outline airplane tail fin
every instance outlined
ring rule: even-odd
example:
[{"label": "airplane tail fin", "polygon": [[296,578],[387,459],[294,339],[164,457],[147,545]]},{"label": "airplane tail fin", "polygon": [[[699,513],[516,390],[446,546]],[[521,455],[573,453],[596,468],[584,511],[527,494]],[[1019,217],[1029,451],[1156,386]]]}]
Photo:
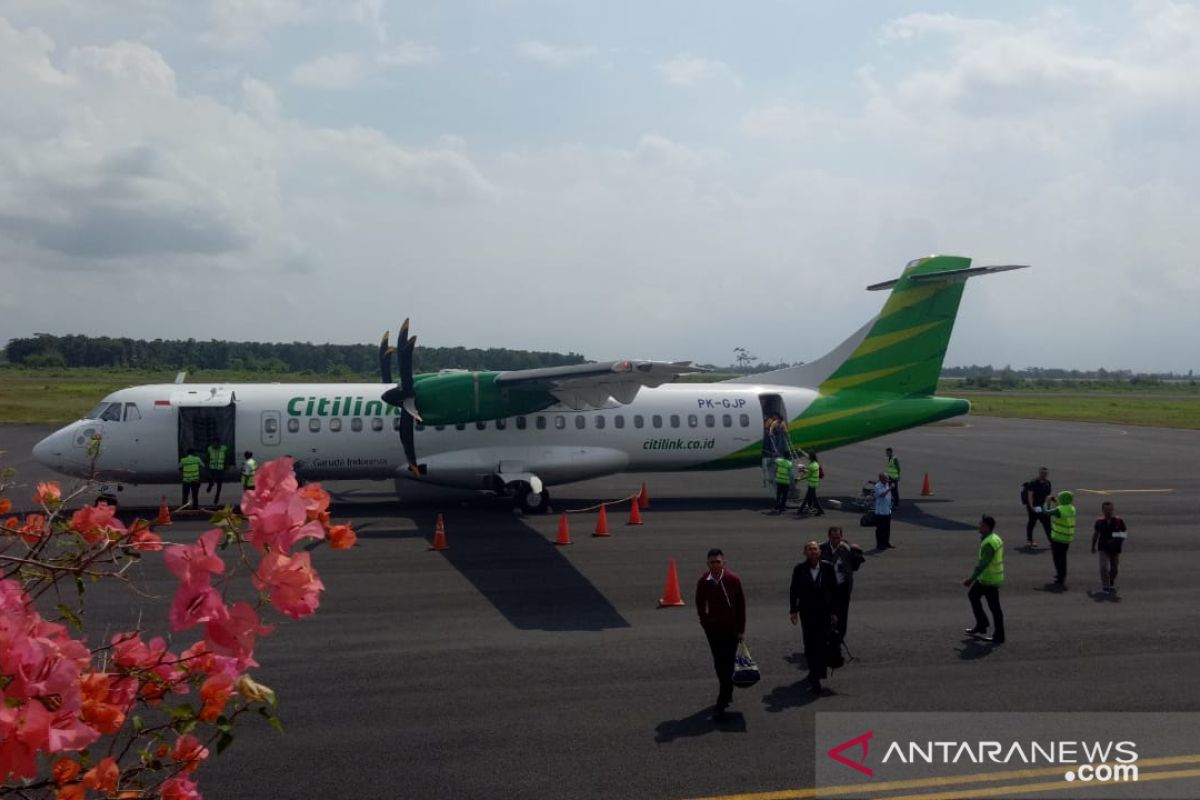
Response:
[{"label": "airplane tail fin", "polygon": [[900,278],[866,287],[870,290],[892,290],[880,313],[827,355],[806,365],[736,378],[734,382],[803,386],[817,386],[822,396],[844,391],[859,391],[908,396],[928,396],[934,394],[958,310],[965,281],[972,276],[1021,268],[1017,265],[970,268],[970,258],[951,256],[932,256],[909,262]]}]

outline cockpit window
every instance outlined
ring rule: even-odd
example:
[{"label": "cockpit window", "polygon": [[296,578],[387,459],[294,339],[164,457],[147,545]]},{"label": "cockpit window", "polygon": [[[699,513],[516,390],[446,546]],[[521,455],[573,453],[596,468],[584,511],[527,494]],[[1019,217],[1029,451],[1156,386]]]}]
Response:
[{"label": "cockpit window", "polygon": [[124,403],[124,417],[125,421],[137,421],[141,419],[140,411],[135,403]]},{"label": "cockpit window", "polygon": [[104,421],[121,421],[121,403],[110,403],[103,411],[98,418]]},{"label": "cockpit window", "polygon": [[109,403],[103,401],[87,413],[84,417],[84,419],[100,419],[102,414],[107,410]]}]

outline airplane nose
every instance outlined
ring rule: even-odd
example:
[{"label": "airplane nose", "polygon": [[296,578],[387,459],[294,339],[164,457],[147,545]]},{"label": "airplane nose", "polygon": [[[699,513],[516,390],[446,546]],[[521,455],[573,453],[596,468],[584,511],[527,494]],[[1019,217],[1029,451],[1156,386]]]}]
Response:
[{"label": "airplane nose", "polygon": [[60,430],[44,438],[33,447],[32,454],[35,460],[44,466],[53,469],[61,468],[64,456],[63,450],[66,443],[64,432]]}]

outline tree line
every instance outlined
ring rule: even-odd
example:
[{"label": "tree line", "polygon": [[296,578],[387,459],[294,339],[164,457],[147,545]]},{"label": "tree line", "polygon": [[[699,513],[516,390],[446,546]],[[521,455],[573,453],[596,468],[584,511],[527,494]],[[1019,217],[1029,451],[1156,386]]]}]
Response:
[{"label": "tree line", "polygon": [[[309,372],[323,374],[378,374],[378,345],[356,345],[316,344],[305,342],[280,343],[182,340],[153,340],[75,335],[58,336],[38,333],[31,337],[11,339],[5,347],[6,359],[12,364],[30,367],[96,367],[147,370],[226,370],[268,372]],[[435,347],[417,346],[414,355],[414,372],[430,372],[445,369],[511,370],[578,364],[587,361],[581,354],[487,348]]]}]

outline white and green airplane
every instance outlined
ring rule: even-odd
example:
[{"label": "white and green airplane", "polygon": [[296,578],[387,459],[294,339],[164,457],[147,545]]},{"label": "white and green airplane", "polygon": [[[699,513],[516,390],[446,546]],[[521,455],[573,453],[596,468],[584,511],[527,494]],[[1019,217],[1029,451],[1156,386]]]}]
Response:
[{"label": "white and green airplane", "polygon": [[[296,459],[299,474],[306,480],[397,480],[479,490],[510,496],[527,512],[545,511],[549,500],[548,487],[623,472],[738,469],[761,464],[765,419],[774,415],[786,420],[792,447],[802,451],[822,451],[967,413],[969,401],[934,395],[966,279],[1019,266],[971,267],[968,257],[936,256],[910,261],[899,278],[867,288],[892,290],[880,313],[826,356],[804,365],[713,383],[670,383],[678,374],[700,371],[683,362],[626,361],[515,371],[454,371],[412,375],[414,340],[403,326],[398,340],[400,381],[382,393],[379,384],[166,384],[132,387],[109,394],[89,415],[51,434],[34,447],[35,459],[57,472],[119,484],[178,484],[180,458],[191,448],[202,454],[209,444],[225,444],[232,455],[251,450],[259,463],[287,454]],[[385,336],[380,348],[381,378],[391,385],[391,350]],[[238,466],[231,457],[227,479],[235,479]]]}]

